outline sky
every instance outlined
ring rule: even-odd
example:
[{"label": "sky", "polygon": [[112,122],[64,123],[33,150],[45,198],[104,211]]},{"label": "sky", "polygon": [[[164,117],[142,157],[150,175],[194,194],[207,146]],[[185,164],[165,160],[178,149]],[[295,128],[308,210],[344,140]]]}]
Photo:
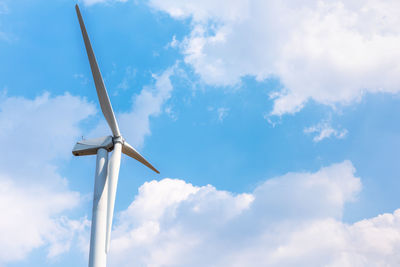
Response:
[{"label": "sky", "polygon": [[400,125],[397,121],[400,107],[400,3],[396,0],[295,0],[220,0],[216,1],[148,0],[52,0],[0,0],[0,135],[3,151],[0,163],[0,266],[83,266],[87,265],[94,180],[95,156],[74,157],[71,152],[75,143],[83,138],[101,137],[111,134],[101,113],[74,6],[78,2],[123,136],[162,173],[157,175],[131,158],[122,157],[108,266],[400,266],[400,163]]}]

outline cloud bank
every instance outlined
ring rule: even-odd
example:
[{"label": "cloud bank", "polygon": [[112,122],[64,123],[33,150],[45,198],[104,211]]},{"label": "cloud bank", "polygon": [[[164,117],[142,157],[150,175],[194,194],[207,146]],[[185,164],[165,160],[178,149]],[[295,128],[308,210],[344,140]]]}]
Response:
[{"label": "cloud bank", "polygon": [[[198,187],[177,179],[166,179],[148,182],[141,186],[135,199],[127,209],[117,215],[109,261],[111,266],[298,266],[396,266],[400,259],[400,210],[350,224],[341,221],[346,203],[356,200],[361,187],[361,181],[355,174],[355,169],[349,160],[320,169],[313,173],[306,172],[292,173],[270,179],[259,185],[250,193],[236,194],[219,190],[210,185]],[[0,265],[26,258],[33,249],[46,246],[49,259],[69,250],[83,233],[87,235],[89,223],[86,219],[73,220],[65,216],[68,211],[77,207],[80,202],[80,194],[69,189],[65,178],[61,177],[52,161],[69,157],[71,146],[81,133],[79,122],[95,113],[95,107],[84,99],[67,94],[54,97],[45,94],[34,99],[2,95],[0,99],[0,136],[5,140],[11,136],[21,143],[17,147],[11,142],[3,143],[10,156],[1,161],[0,184],[0,209],[7,220],[0,221]],[[169,88],[169,74],[158,80],[161,88]],[[159,94],[154,92],[147,95],[152,99]],[[160,112],[158,107],[148,114]],[[49,143],[41,145],[43,139],[48,139]],[[160,104],[166,98],[159,96]],[[144,100],[147,93],[141,93]],[[162,96],[168,95],[169,89]]]},{"label": "cloud bank", "polygon": [[240,83],[243,76],[253,76],[260,81],[273,77],[278,77],[285,88],[270,95],[275,99],[271,115],[280,115],[298,112],[310,100],[326,105],[348,104],[358,100],[367,92],[373,93],[377,92],[396,93],[400,91],[400,47],[400,17],[400,2],[395,0],[377,0],[321,1],[303,0],[294,1],[256,0],[189,1],[173,0],[150,0],[149,4],[154,8],[167,13],[175,19],[191,19],[191,32],[179,44],[185,60],[206,83],[219,86],[230,86]]},{"label": "cloud bank", "polygon": [[82,98],[66,94],[53,97],[46,93],[33,99],[29,99],[22,97],[9,97],[3,93],[0,97],[0,135],[4,156],[0,162],[0,208],[2,215],[0,222],[0,265],[9,262],[24,259],[33,249],[46,246],[48,250],[46,255],[51,258],[68,251],[75,236],[84,230],[88,223],[85,219],[79,220],[72,220],[65,216],[67,211],[77,207],[81,200],[80,194],[69,189],[66,179],[60,175],[54,162],[58,160],[64,160],[71,157],[71,148],[77,138],[82,134],[78,125],[81,121],[96,112],[94,106]]},{"label": "cloud bank", "polygon": [[291,173],[265,181],[249,194],[235,194],[218,190],[210,185],[198,187],[177,179],[166,179],[144,183],[140,188],[138,194],[127,210],[120,213],[114,230],[109,262],[113,266],[353,266],[396,266],[400,260],[400,210],[351,224],[343,223],[342,216],[345,204],[356,199],[361,187],[360,179],[354,175],[355,169],[349,160],[320,169],[314,173]]}]

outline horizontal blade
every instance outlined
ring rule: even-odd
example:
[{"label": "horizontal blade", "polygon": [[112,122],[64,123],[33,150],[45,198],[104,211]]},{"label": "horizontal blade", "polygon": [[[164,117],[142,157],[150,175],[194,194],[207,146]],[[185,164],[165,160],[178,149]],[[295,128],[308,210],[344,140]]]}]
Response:
[{"label": "horizontal blade", "polygon": [[145,158],[141,155],[130,145],[125,141],[122,148],[122,153],[123,153],[137,160],[149,168],[157,173],[159,173],[159,171],[152,166]]},{"label": "horizontal blade", "polygon": [[120,132],[118,126],[107,92],[99,69],[92,47],[84,24],[78,5],[75,6],[83,37],[91,69],[97,93],[101,108],[103,114],[108,124],[111,129],[113,134],[115,137],[120,136]]},{"label": "horizontal blade", "polygon": [[121,143],[115,143],[114,150],[111,156],[108,167],[108,194],[107,209],[106,240],[105,249],[106,253],[108,253],[110,246],[112,224],[116,194],[121,157]]}]

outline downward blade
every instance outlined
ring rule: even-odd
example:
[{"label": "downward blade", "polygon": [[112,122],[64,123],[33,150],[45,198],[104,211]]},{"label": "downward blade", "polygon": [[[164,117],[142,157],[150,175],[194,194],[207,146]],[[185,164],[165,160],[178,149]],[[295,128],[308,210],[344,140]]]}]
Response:
[{"label": "downward blade", "polygon": [[114,146],[114,150],[112,154],[109,162],[108,171],[108,191],[107,212],[106,233],[106,237],[105,252],[108,253],[110,245],[110,239],[114,209],[117,187],[119,171],[120,167],[121,155],[121,143],[116,143]]},{"label": "downward blade", "polygon": [[107,92],[99,69],[92,47],[84,24],[78,5],[75,6],[75,7],[83,37],[91,69],[96,89],[101,108],[103,114],[108,124],[111,129],[114,136],[120,136],[120,132],[118,126]]},{"label": "downward blade", "polygon": [[152,166],[145,158],[141,155],[130,145],[125,141],[122,147],[122,153],[123,153],[137,160],[152,170],[159,174],[159,171]]}]

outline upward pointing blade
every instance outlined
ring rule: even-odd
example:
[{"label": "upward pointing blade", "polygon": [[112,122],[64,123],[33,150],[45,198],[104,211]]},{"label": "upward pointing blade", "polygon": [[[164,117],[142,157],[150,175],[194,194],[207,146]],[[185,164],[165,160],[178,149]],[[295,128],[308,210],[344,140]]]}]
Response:
[{"label": "upward pointing blade", "polygon": [[145,158],[141,155],[130,145],[125,141],[123,144],[122,149],[122,153],[123,153],[137,160],[149,168],[157,173],[159,173],[159,171],[152,166]]},{"label": "upward pointing blade", "polygon": [[102,112],[108,124],[111,129],[113,134],[115,137],[120,136],[120,132],[118,126],[107,92],[98,66],[86,29],[79,9],[78,5],[75,6],[80,25],[85,45],[94,81]]}]

